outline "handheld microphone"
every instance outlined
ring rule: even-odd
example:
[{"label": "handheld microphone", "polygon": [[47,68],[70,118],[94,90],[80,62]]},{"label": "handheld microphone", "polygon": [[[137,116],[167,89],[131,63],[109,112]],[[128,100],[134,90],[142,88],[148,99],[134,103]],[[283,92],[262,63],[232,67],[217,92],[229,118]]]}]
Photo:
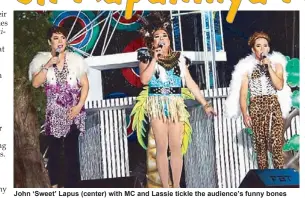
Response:
[{"label": "handheld microphone", "polygon": [[261,53],[261,60],[265,59],[266,58],[268,57],[263,53]]},{"label": "handheld microphone", "polygon": [[[268,57],[263,53],[262,52],[260,56],[261,60],[262,60]],[[265,67],[268,67],[268,64],[264,64]]]},{"label": "handheld microphone", "polygon": [[[61,48],[58,47],[56,50],[55,55],[57,57],[59,57],[59,55]],[[53,67],[56,67],[56,64],[53,64]]]},{"label": "handheld microphone", "polygon": [[166,44],[162,41],[161,41],[158,46],[160,48],[161,48]]},{"label": "handheld microphone", "polygon": [[[166,44],[162,41],[160,41],[158,45],[158,49],[159,48],[163,49],[161,48]],[[158,57],[162,56],[160,55],[162,54],[158,54]]]}]

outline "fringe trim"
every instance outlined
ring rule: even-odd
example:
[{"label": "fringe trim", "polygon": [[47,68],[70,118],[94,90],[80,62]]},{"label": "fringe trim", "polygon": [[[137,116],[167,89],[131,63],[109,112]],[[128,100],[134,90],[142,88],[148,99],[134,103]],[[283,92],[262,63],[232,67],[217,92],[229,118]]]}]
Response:
[{"label": "fringe trim", "polygon": [[182,96],[149,96],[147,99],[146,106],[147,110],[146,111],[148,114],[150,120],[153,119],[159,119],[164,121],[165,122],[169,121],[174,122],[182,122],[186,120],[188,116],[185,112],[186,105],[184,103]]}]

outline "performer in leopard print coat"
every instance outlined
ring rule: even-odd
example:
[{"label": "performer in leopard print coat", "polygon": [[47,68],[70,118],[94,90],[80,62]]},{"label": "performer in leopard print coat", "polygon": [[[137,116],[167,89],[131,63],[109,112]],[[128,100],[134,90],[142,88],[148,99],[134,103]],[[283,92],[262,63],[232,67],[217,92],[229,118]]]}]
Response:
[{"label": "performer in leopard print coat", "polygon": [[[257,160],[259,169],[265,169],[269,167],[268,162],[268,149],[272,154],[272,159],[274,168],[283,168],[284,162],[282,151],[282,147],[284,142],[283,131],[284,120],[288,115],[291,108],[291,91],[286,82],[286,66],[287,62],[285,56],[278,52],[274,52],[270,53],[270,49],[269,45],[270,39],[266,33],[262,32],[255,32],[249,39],[248,43],[252,50],[252,54],[239,61],[235,68],[230,85],[230,93],[226,100],[225,107],[225,115],[229,118],[236,118],[242,113],[243,119],[245,126],[253,129],[253,142],[254,148],[257,153]],[[250,93],[250,104],[247,108],[247,102],[248,90]]]},{"label": "performer in leopard print coat", "polygon": [[48,42],[51,48],[51,52],[38,53],[34,58],[30,64],[29,73],[29,78],[35,88],[44,87],[47,99],[45,127],[45,134],[49,136],[48,159],[48,171],[52,187],[73,187],[80,178],[78,151],[78,136],[85,132],[85,115],[84,105],[88,92],[89,86],[87,76],[87,66],[83,58],[75,53],[66,51],[67,39],[66,40],[67,32],[61,27],[51,27],[48,33]]}]

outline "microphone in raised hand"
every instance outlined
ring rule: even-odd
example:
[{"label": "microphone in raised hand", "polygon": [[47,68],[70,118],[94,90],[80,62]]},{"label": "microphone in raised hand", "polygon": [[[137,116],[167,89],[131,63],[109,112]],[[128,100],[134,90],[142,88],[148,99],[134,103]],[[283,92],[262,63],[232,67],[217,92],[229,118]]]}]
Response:
[{"label": "microphone in raised hand", "polygon": [[268,63],[267,65],[266,61],[268,58],[265,53],[261,53],[260,60],[261,58],[261,66],[262,72],[266,74],[267,75],[269,75],[268,67]]},{"label": "microphone in raised hand", "polygon": [[[60,54],[61,48],[59,46],[56,50],[55,55],[58,59],[59,56],[59,52]],[[53,64],[53,67],[56,67],[56,64]]]},{"label": "microphone in raised hand", "polygon": [[[158,48],[161,48],[160,51],[161,52],[162,49],[165,44],[163,41],[160,41],[158,45]],[[158,59],[161,55],[160,52],[157,56],[158,56]]]},{"label": "microphone in raised hand", "polygon": [[266,58],[267,58],[267,57],[263,51],[261,54],[261,58],[262,60]]},{"label": "microphone in raised hand", "polygon": [[[266,56],[265,53],[262,52],[260,56],[261,61],[264,62],[262,61],[268,57]],[[269,64],[263,64],[263,67],[264,65],[267,69],[268,65]]]},{"label": "microphone in raised hand", "polygon": [[162,49],[165,44],[163,41],[160,41],[158,47]]}]

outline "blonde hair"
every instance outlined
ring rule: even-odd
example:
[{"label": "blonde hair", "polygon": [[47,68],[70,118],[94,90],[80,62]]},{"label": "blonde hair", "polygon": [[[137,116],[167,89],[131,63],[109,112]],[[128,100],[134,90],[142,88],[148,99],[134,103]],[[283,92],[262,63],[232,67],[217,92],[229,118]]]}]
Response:
[{"label": "blonde hair", "polygon": [[248,43],[248,45],[252,48],[254,46],[255,42],[258,38],[263,38],[267,40],[269,44],[270,40],[270,38],[268,34],[264,32],[256,32],[249,38]]}]

